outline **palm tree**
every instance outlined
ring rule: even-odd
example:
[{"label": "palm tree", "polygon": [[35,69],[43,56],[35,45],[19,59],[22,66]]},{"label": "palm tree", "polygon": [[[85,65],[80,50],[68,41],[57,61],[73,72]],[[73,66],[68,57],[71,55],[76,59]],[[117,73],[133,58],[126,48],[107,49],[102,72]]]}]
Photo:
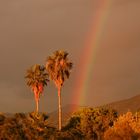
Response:
[{"label": "palm tree", "polygon": [[68,53],[64,51],[62,51],[58,50],[60,51],[55,51],[52,56],[50,56],[47,58],[46,67],[47,70],[51,79],[52,80],[54,81],[56,88],[57,86],[58,92],[58,104],[59,120],[59,130],[61,130],[62,124],[61,105],[61,89],[63,85],[65,80],[69,78],[70,74],[70,70],[72,69],[72,62],[69,61],[68,57]]},{"label": "palm tree", "polygon": [[30,87],[34,94],[36,105],[36,111],[38,114],[38,107],[40,95],[41,95],[44,89],[45,84],[47,87],[47,82],[49,81],[48,78],[48,74],[46,72],[45,67],[37,64],[36,64],[32,66],[27,70],[25,78],[27,79],[27,85]]}]

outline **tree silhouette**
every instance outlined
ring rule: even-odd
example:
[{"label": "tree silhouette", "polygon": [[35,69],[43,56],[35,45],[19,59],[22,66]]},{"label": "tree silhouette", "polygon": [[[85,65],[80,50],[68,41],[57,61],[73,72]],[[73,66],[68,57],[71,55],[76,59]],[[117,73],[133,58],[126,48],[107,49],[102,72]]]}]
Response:
[{"label": "tree silhouette", "polygon": [[45,84],[47,87],[47,82],[49,81],[48,79],[48,75],[45,69],[45,67],[37,64],[36,64],[32,66],[27,70],[25,78],[27,79],[27,84],[32,90],[34,94],[36,103],[36,111],[38,114],[38,107],[40,95],[41,95],[44,89]]},{"label": "tree silhouette", "polygon": [[60,51],[55,51],[52,56],[50,56],[47,58],[46,67],[47,70],[51,79],[52,80],[54,81],[56,88],[57,86],[58,92],[58,103],[59,119],[59,129],[60,131],[62,126],[61,109],[61,89],[63,85],[65,80],[69,78],[70,74],[70,70],[72,69],[72,62],[69,61],[68,57],[68,53],[64,51],[58,50]]}]

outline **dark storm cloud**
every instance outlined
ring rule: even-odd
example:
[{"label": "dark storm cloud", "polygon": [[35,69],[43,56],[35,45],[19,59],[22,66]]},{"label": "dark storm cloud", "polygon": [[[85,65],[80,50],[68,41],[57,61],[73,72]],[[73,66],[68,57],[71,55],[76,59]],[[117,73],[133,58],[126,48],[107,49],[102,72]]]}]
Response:
[{"label": "dark storm cloud", "polygon": [[[85,40],[86,35],[89,30],[93,20],[92,18],[98,7],[96,0],[54,0],[11,0],[2,0],[0,3],[0,77],[0,111],[8,112],[25,111],[31,111],[34,107],[33,95],[26,86],[24,77],[26,69],[31,65],[37,63],[44,63],[47,56],[57,49],[62,49],[66,50],[70,53],[70,57],[74,63],[74,69],[70,79],[65,85],[63,91],[63,105],[70,103],[71,94],[72,87],[74,83],[75,71],[80,69],[75,66],[79,63],[79,56]],[[130,1],[124,0],[123,2],[120,0],[114,0],[110,15],[108,20],[106,29],[102,41],[105,46],[101,46],[97,55],[96,68],[96,77],[93,73],[93,79],[91,83],[94,84],[94,89],[95,93],[86,95],[94,98],[97,102],[95,100],[89,100],[90,105],[93,105],[92,101],[94,101],[96,105],[101,103],[119,99],[129,96],[133,96],[138,89],[140,81],[139,80],[139,67],[140,69],[139,61],[140,43],[139,38],[140,32],[139,28],[140,22],[139,15],[140,11],[139,9],[140,3],[138,0]],[[57,105],[57,89],[52,84],[46,88],[44,96],[46,98],[41,98],[41,110],[46,111],[50,111],[55,109]]]}]

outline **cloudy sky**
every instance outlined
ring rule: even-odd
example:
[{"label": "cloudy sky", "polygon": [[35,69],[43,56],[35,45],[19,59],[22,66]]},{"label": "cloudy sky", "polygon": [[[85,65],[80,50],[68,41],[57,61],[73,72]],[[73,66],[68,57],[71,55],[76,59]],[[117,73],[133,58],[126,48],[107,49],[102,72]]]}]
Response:
[{"label": "cloudy sky", "polygon": [[[63,98],[62,99],[63,106],[67,104],[73,103],[73,99],[74,97],[72,93],[75,83],[76,73],[81,70],[78,66],[80,62],[81,53],[88,33],[91,28],[92,22],[96,22],[93,15],[99,10],[98,3],[102,3],[104,0],[11,0],[1,0],[0,3],[0,75],[0,112],[26,112],[33,111],[35,107],[34,98],[30,90],[26,85],[24,77],[27,68],[34,64],[45,64],[46,57],[56,50],[61,49],[65,50],[69,52],[69,58],[74,62],[74,67],[69,80],[65,83],[62,93]],[[96,106],[111,102],[128,98],[138,94],[140,94],[140,15],[140,0],[107,0],[111,2],[111,5],[108,17],[104,26],[105,28],[101,38],[102,44],[98,49],[94,63],[94,71],[91,75],[90,83],[88,88],[90,92],[86,93],[86,100],[79,105],[85,105]],[[41,98],[40,103],[40,111],[50,112],[57,109],[57,90],[51,82],[48,87],[45,88],[44,94]]]}]

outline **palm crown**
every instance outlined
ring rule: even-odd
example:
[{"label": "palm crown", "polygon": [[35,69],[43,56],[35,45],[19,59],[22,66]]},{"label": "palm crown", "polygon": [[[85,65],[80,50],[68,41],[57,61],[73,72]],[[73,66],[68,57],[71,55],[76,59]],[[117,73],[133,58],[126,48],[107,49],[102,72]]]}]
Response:
[{"label": "palm crown", "polygon": [[57,51],[53,53],[53,55],[48,57],[46,65],[46,69],[47,69],[51,79],[55,82],[56,87],[60,87],[63,86],[64,81],[69,78],[70,72],[70,71],[72,68],[72,63],[68,60],[67,55],[68,57],[68,53],[64,51]]},{"label": "palm crown", "polygon": [[35,65],[31,67],[29,67],[31,68],[27,70],[26,77],[25,77],[27,80],[27,84],[30,88],[31,86],[32,91],[34,92],[36,101],[38,101],[41,93],[43,92],[45,84],[47,87],[47,82],[49,81],[48,79],[48,75],[45,70],[45,67],[37,64]]}]

